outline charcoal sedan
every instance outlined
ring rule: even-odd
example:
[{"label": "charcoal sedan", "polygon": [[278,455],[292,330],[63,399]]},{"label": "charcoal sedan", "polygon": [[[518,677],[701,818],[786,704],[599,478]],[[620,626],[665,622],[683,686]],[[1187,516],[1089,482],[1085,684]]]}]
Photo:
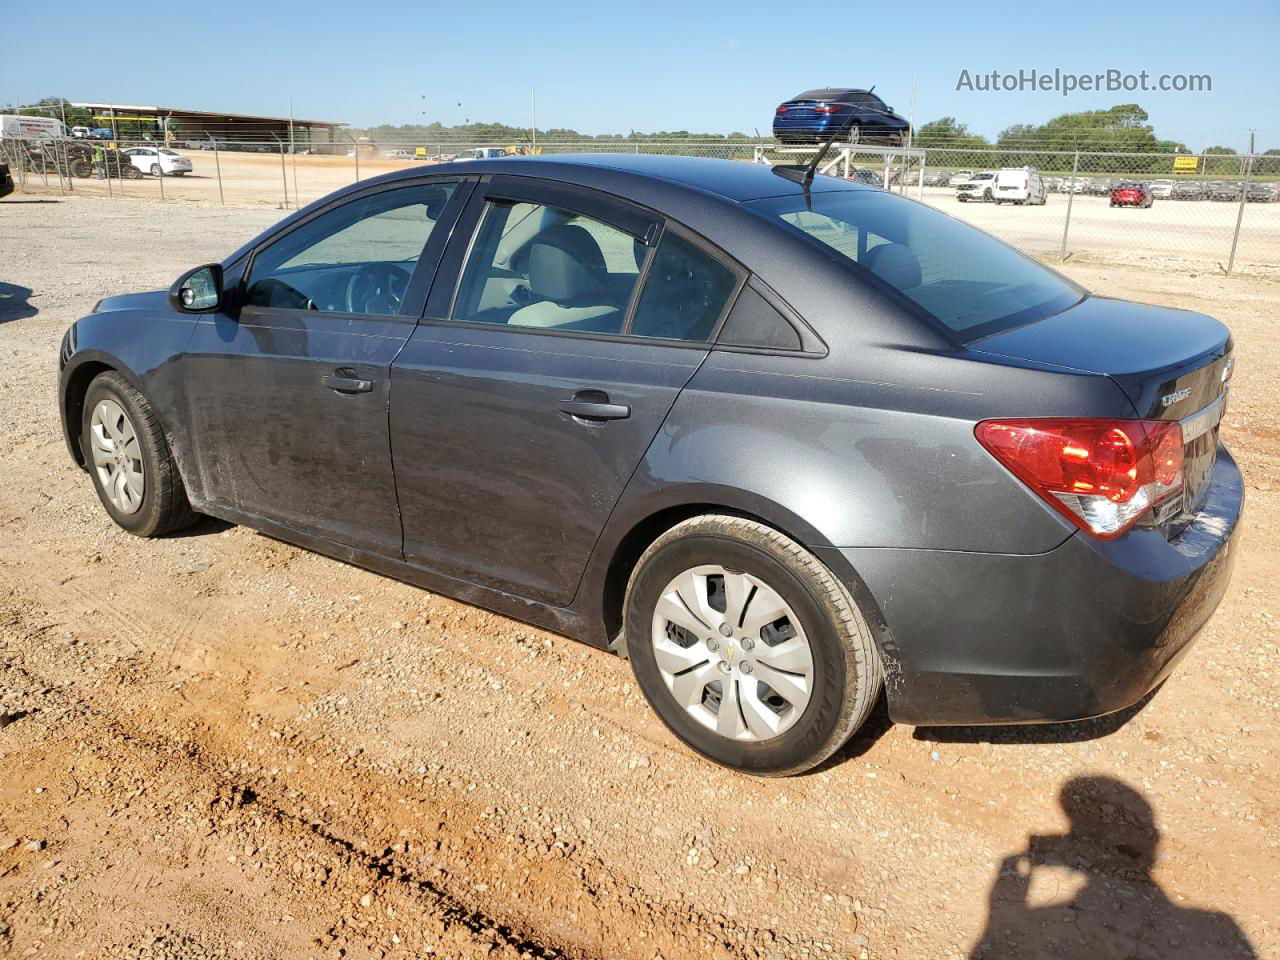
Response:
[{"label": "charcoal sedan", "polygon": [[865,719],[883,689],[891,718],[920,725],[1063,721],[1131,706],[1166,677],[1223,596],[1242,504],[1241,474],[1218,438],[1234,359],[1228,330],[1205,315],[1096,297],[982,232],[908,199],[857,183],[760,165],[662,156],[597,156],[484,160],[397,172],[347,188],[289,217],[223,260],[191,269],[167,291],[109,297],[67,331],[60,353],[59,403],[67,444],[112,520],[137,536],[163,536],[210,514],[628,656],[639,686],[668,728],[706,758],[755,774],[794,774],[829,758]]}]

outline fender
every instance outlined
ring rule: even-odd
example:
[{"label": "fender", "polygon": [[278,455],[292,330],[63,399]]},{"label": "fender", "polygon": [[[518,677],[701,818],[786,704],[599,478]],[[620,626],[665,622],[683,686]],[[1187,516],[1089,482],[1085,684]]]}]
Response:
[{"label": "fender", "polygon": [[64,439],[73,461],[83,469],[86,461],[80,448],[81,400],[90,378],[103,368],[115,370],[151,401],[153,410],[169,441],[182,476],[190,491],[193,478],[189,474],[186,401],[181,385],[181,361],[196,320],[169,311],[164,293],[156,293],[159,304],[93,313],[75,322],[65,334],[59,358],[60,365],[58,399]]},{"label": "fender", "polygon": [[625,642],[619,643],[626,583],[638,557],[659,534],[689,516],[716,512],[749,516],[781,532],[815,552],[850,591],[882,652],[895,650],[893,639],[880,607],[863,580],[841,552],[799,514],[766,497],[719,483],[662,483],[643,473],[643,464],[618,503],[596,545],[573,604],[586,631],[581,638],[595,646],[607,646],[625,655]]}]

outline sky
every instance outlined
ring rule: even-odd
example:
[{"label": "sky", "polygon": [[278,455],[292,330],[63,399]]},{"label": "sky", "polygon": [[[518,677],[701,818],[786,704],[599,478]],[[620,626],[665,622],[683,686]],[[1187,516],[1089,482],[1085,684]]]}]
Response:
[{"label": "sky", "polygon": [[[215,4],[107,12],[100,2],[5,2],[5,45],[0,56],[0,102],[32,102],[40,97],[287,115],[291,101],[298,117],[356,124],[483,121],[530,125],[531,91],[536,90],[538,128],[569,127],[587,133],[669,130],[767,133],[777,104],[807,88],[830,85],[870,87],[901,115],[910,115],[914,79],[916,125],[949,114],[991,138],[1013,122],[1039,123],[1059,114],[1136,102],[1149,111],[1158,135],[1198,149],[1217,144],[1243,149],[1256,130],[1258,151],[1280,147],[1280,0],[1238,0],[1228,6],[1106,2],[972,4],[940,2],[826,4],[647,0],[582,3],[537,0],[442,4],[396,0],[222,0]],[[1071,73],[1209,74],[1211,92],[992,92],[956,88],[965,69],[970,75],[1058,70]]]}]

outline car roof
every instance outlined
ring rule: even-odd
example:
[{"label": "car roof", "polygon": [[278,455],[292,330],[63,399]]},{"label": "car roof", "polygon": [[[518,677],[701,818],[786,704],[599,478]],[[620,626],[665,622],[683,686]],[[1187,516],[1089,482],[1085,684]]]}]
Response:
[{"label": "car roof", "polygon": [[[741,203],[762,198],[802,194],[805,190],[800,184],[777,173],[771,165],[719,159],[624,153],[600,153],[596,154],[563,154],[535,157],[508,157],[468,162],[457,166],[458,173],[524,175],[596,186],[626,197],[639,182],[656,181],[704,194],[710,194]],[[813,181],[810,192],[828,192],[836,190],[866,190],[866,186],[835,178],[826,177]],[[427,168],[432,174],[453,172],[451,164],[440,164]],[[412,168],[389,176],[421,176],[424,168]],[[589,184],[583,177],[591,173]]]},{"label": "car roof", "polygon": [[828,87],[803,92],[791,99],[797,100],[806,99],[823,99],[839,97],[846,97],[850,95],[867,95],[869,91],[859,88],[832,88]]}]

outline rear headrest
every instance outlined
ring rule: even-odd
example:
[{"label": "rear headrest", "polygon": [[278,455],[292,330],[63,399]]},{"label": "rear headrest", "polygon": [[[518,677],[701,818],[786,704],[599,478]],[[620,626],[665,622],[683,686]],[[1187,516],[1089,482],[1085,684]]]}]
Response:
[{"label": "rear headrest", "polygon": [[584,227],[572,224],[561,224],[539,235],[530,246],[529,273],[529,287],[535,296],[564,305],[598,304],[604,302],[606,267],[603,255],[596,241]]},{"label": "rear headrest", "polygon": [[858,261],[861,265],[895,288],[901,290],[910,289],[920,285],[922,281],[922,273],[918,258],[909,248],[900,243],[892,242],[873,247]]}]

